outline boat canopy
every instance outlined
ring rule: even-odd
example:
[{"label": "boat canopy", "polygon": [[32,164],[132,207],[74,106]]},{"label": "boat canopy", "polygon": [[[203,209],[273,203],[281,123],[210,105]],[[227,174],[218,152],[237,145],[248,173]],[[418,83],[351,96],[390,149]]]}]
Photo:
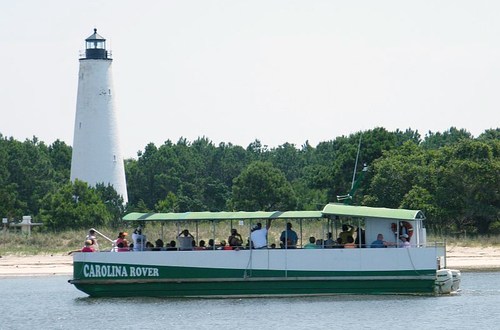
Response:
[{"label": "boat canopy", "polygon": [[173,213],[130,213],[124,216],[122,220],[129,221],[181,221],[222,220],[249,220],[253,219],[257,220],[278,219],[318,219],[323,218],[322,211],[290,211],[282,212],[278,211],[270,212],[259,211],[255,212],[245,212],[241,211],[237,212],[224,212],[195,212]]},{"label": "boat canopy", "polygon": [[424,220],[425,216],[422,211],[418,210],[398,209],[383,208],[362,206],[354,206],[335,203],[330,203],[325,206],[322,212],[323,216],[329,216],[333,215],[367,218],[398,219],[403,220]]}]

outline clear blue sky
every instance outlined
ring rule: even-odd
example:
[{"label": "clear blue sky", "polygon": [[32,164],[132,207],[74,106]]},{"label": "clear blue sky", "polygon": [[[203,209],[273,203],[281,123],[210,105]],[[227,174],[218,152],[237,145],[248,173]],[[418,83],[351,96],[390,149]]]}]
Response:
[{"label": "clear blue sky", "polygon": [[256,139],[272,147],[288,142],[301,146],[307,139],[313,145],[355,132],[381,126],[390,130],[412,128],[424,135],[429,131],[443,131],[453,126],[466,129],[476,137],[486,129],[500,127],[500,1],[405,1],[401,0],[387,1],[279,1],[275,0],[239,1],[180,0],[166,1],[50,1],[21,0],[0,2],[0,134],[22,140],[35,136],[49,144],[58,139],[72,145],[76,99],[79,50],[84,50],[84,39],[91,35],[95,26],[106,39],[114,57],[113,70],[124,157],[133,157],[150,142],[160,145],[168,139],[176,142],[182,136],[191,141],[203,135],[215,143],[228,142],[245,147]]}]

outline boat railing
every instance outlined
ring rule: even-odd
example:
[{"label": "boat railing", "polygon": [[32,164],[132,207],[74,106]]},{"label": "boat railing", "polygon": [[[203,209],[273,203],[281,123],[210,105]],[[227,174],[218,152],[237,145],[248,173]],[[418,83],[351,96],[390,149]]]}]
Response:
[{"label": "boat railing", "polygon": [[105,235],[94,228],[89,229],[92,230],[93,230],[102,237],[109,241],[109,242],[114,243],[114,240],[113,240]]}]

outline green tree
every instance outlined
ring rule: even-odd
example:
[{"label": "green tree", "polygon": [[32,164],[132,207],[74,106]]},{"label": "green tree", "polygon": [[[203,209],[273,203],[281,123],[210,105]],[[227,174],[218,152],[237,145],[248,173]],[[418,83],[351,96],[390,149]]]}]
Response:
[{"label": "green tree", "polygon": [[258,161],[250,164],[235,180],[233,186],[233,193],[232,206],[236,209],[250,211],[254,211],[293,210],[296,205],[296,198],[292,187],[282,172],[274,167],[271,163]]},{"label": "green tree", "polygon": [[100,197],[96,190],[90,187],[84,182],[75,179],[75,183],[68,183],[56,191],[47,194],[43,199],[41,203],[42,206],[39,215],[38,220],[40,220],[45,224],[45,228],[54,231],[59,231],[69,229],[75,229],[106,226],[112,223],[113,217]]}]

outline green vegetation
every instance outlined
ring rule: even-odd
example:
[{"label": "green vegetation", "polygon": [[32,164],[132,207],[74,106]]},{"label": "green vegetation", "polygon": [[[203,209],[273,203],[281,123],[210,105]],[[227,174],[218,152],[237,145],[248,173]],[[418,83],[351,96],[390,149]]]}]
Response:
[{"label": "green vegetation", "polygon": [[[44,246],[37,233],[65,235],[72,230],[79,232],[80,239],[68,237],[66,241],[59,242],[66,250],[81,246],[81,233],[91,227],[110,228],[114,238],[123,214],[131,211],[148,212],[166,212],[244,210],[317,210],[350,191],[359,138],[362,137],[359,165],[368,164],[368,171],[353,197],[352,204],[384,207],[420,209],[426,213],[428,233],[446,236],[465,232],[469,235],[500,235],[500,129],[489,129],[475,139],[468,131],[452,128],[442,133],[428,133],[423,139],[417,131],[410,130],[390,132],[381,127],[319,143],[315,148],[306,141],[300,148],[288,143],[270,149],[257,140],[246,148],[224,143],[215,146],[207,137],[190,142],[182,138],[175,144],[168,140],[160,146],[150,144],[133,159],[125,160],[129,204],[125,206],[112,187],[101,185],[90,187],[82,181],[69,182],[71,147],[58,140],[49,146],[35,138],[21,142],[0,135],[0,217],[19,220],[24,215],[31,215],[35,222],[43,222],[25,248]],[[3,236],[0,250],[7,244]]]}]

